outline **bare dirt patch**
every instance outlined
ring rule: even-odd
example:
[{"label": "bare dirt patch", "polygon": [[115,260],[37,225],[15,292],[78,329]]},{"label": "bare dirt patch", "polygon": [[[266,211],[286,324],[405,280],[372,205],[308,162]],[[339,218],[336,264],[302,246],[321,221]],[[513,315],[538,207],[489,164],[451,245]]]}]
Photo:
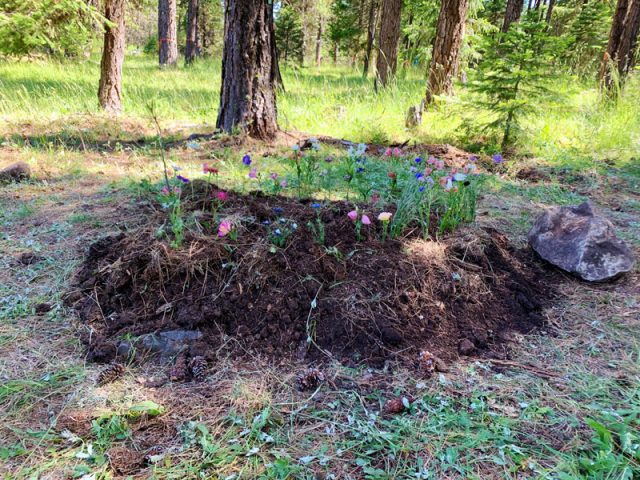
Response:
[{"label": "bare dirt patch", "polygon": [[[224,211],[241,225],[237,241],[215,238],[210,208],[215,186],[203,195],[185,199],[186,209],[196,213],[203,233],[189,233],[182,248],[174,249],[155,237],[163,215],[150,216],[148,225],[133,233],[107,237],[91,245],[69,298],[79,313],[90,358],[107,363],[123,352],[123,339],[173,330],[198,332],[189,343],[187,357],[201,356],[213,361],[223,348],[231,348],[240,357],[244,351],[258,352],[276,360],[293,359],[312,361],[332,356],[346,363],[364,362],[379,367],[388,359],[415,359],[420,351],[427,349],[445,360],[455,359],[459,353],[504,357],[511,332],[526,332],[543,323],[542,309],[548,295],[549,276],[533,259],[531,252],[511,247],[506,237],[494,230],[466,229],[438,242],[422,240],[410,231],[403,239],[380,241],[380,226],[363,230],[365,238],[358,243],[351,220],[345,214],[353,207],[345,202],[335,202],[321,210],[320,215],[326,231],[325,245],[319,245],[305,224],[317,215],[308,202],[256,193],[245,195],[231,194]],[[269,241],[265,222],[276,223],[284,219],[299,226],[291,235],[284,248],[275,248]]]}]

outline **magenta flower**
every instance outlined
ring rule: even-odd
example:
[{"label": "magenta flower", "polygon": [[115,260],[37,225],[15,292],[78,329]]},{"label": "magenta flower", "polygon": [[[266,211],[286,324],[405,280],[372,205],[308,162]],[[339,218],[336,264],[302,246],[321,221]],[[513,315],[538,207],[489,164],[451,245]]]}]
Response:
[{"label": "magenta flower", "polygon": [[363,215],[361,220],[363,225],[369,225],[371,224],[371,220],[370,219],[367,215]]},{"label": "magenta flower", "polygon": [[275,180],[274,181],[278,178],[278,173],[274,172],[273,171],[270,175],[271,180]]},{"label": "magenta flower", "polygon": [[348,213],[347,214],[347,215],[351,220],[355,222],[357,220],[358,216],[358,214],[356,210],[353,210]]},{"label": "magenta flower", "polygon": [[226,192],[222,191],[218,191],[216,194],[216,196],[217,200],[221,201],[225,201],[228,200],[228,195]]},{"label": "magenta flower", "polygon": [[383,155],[388,157],[392,155],[392,153],[393,153],[391,148],[387,148],[384,153],[385,154]]},{"label": "magenta flower", "polygon": [[228,220],[223,220],[219,225],[218,231],[218,235],[219,237],[223,237],[230,233],[232,229],[232,225],[230,221]]},{"label": "magenta flower", "polygon": [[171,193],[168,187],[166,186],[165,186],[161,189],[161,193],[164,195],[169,195]]},{"label": "magenta flower", "polygon": [[286,188],[288,185],[288,183],[286,179],[280,182],[280,187],[282,188]]},{"label": "magenta flower", "polygon": [[402,154],[401,148],[395,147],[392,152],[393,156],[396,157],[400,157]]},{"label": "magenta flower", "polygon": [[248,174],[248,178],[255,179],[257,178],[257,168],[254,167],[253,169],[252,167]]}]

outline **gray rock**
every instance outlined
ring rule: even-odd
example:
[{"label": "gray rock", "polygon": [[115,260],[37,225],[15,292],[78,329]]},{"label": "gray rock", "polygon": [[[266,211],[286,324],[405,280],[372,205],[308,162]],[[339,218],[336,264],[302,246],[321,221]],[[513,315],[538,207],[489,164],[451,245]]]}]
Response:
[{"label": "gray rock", "polygon": [[[163,358],[178,354],[192,343],[197,340],[201,339],[203,335],[200,331],[190,330],[173,330],[142,335],[139,339],[139,344],[137,348],[159,354]],[[128,341],[122,341],[118,346],[118,355],[127,357],[133,347]]]},{"label": "gray rock", "polygon": [[13,181],[18,182],[31,178],[31,170],[28,164],[24,162],[18,162],[8,166],[0,171],[0,183],[9,182]]},{"label": "gray rock", "polygon": [[528,235],[529,244],[541,257],[554,265],[587,281],[604,281],[615,277],[632,269],[635,261],[632,253],[628,246],[615,235],[613,226],[609,220],[595,213],[593,207],[588,201],[578,206],[562,207],[552,207],[538,217]]}]

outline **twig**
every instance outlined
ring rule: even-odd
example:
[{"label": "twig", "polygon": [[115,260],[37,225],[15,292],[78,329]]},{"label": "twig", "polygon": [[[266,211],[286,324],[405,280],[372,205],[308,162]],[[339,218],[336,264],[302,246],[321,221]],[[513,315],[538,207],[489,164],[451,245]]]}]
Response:
[{"label": "twig", "polygon": [[482,360],[493,364],[507,367],[511,367],[520,368],[526,370],[539,376],[548,379],[555,378],[559,378],[560,375],[547,371],[535,366],[523,364],[514,361],[494,359],[484,359]]}]

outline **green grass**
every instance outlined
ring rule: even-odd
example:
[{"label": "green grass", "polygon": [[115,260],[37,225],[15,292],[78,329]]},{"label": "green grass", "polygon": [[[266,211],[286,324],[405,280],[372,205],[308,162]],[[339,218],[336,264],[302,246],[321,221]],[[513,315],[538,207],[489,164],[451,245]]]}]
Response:
[{"label": "green grass", "polygon": [[[488,112],[476,111],[471,104],[472,98],[463,86],[458,86],[458,96],[451,97],[425,113],[422,126],[412,132],[404,128],[404,116],[408,106],[419,103],[424,93],[424,72],[416,70],[402,72],[391,88],[375,93],[371,79],[363,80],[359,72],[345,67],[326,67],[319,69],[284,69],[285,92],[280,92],[278,98],[279,122],[282,128],[329,135],[358,141],[382,143],[407,140],[448,143],[477,148],[487,144],[476,134],[469,134],[468,128]],[[535,155],[556,164],[590,167],[607,160],[625,163],[637,158],[640,147],[640,111],[636,108],[640,95],[640,80],[631,79],[622,100],[615,106],[602,104],[594,84],[588,84],[566,75],[560,75],[552,82],[557,99],[539,102],[537,112],[526,120],[518,146],[521,153]],[[0,63],[0,117],[9,122],[44,122],[71,117],[76,114],[98,114],[96,95],[99,71],[99,58],[93,55],[87,61],[70,63],[38,62]],[[199,62],[192,67],[173,70],[158,70],[155,58],[131,54],[126,59],[124,69],[124,119],[148,122],[147,105],[154,101],[160,119],[168,126],[187,123],[215,124],[220,82],[220,61],[212,59]],[[107,122],[107,128],[116,128]]]}]

